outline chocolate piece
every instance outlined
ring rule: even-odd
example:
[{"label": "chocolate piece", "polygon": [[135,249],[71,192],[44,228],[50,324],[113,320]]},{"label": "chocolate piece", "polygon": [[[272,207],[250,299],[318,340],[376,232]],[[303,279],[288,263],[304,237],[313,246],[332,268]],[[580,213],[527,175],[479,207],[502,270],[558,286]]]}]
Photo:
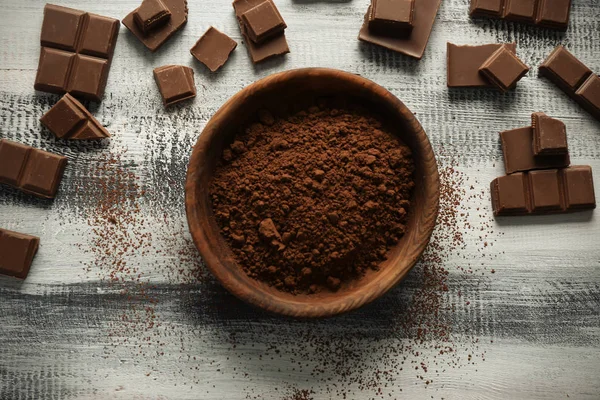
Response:
[{"label": "chocolate piece", "polygon": [[537,10],[535,23],[543,27],[564,30],[568,28],[571,4],[571,0],[539,0]]},{"label": "chocolate piece", "polygon": [[139,8],[134,11],[133,16],[135,22],[140,29],[146,34],[155,29],[167,23],[171,16],[171,13],[161,0],[143,0]]},{"label": "chocolate piece", "polygon": [[265,0],[263,2],[243,13],[241,17],[246,29],[246,32],[252,41],[259,44],[270,38],[271,38],[280,34],[287,28],[287,26],[275,5],[271,0]]},{"label": "chocolate piece", "polygon": [[599,80],[598,76],[592,74],[592,71],[567,50],[562,46],[558,46],[548,57],[542,64],[539,69],[539,75],[546,77],[554,83],[592,115],[596,118],[600,120],[600,102],[598,99],[600,88]]},{"label": "chocolate piece", "polygon": [[503,12],[504,6],[504,0],[471,0],[470,8],[469,13],[471,17],[501,17]]},{"label": "chocolate piece", "polygon": [[138,25],[135,21],[134,15],[139,9],[135,10],[126,16],[122,21],[125,26],[151,51],[154,52],[187,23],[188,13],[187,0],[162,0],[163,5],[167,8],[171,16],[164,24],[153,29],[146,34]]},{"label": "chocolate piece", "polygon": [[233,50],[237,47],[237,43],[232,39],[230,37],[211,26],[189,51],[193,56],[207,67],[213,72],[217,71],[219,69],[225,64]]},{"label": "chocolate piece", "polygon": [[538,0],[506,0],[504,10],[503,17],[507,20],[518,22],[534,23],[535,19],[536,7]]},{"label": "chocolate piece", "polygon": [[573,166],[562,169],[539,170],[509,175],[494,179],[491,184],[492,207],[495,216],[513,216],[529,214],[534,215],[541,215],[573,212],[594,209],[596,205],[591,166]]},{"label": "chocolate piece", "polygon": [[579,104],[595,117],[596,119],[600,120],[600,78],[596,75],[592,74],[581,86],[577,91],[576,94]]},{"label": "chocolate piece", "polygon": [[369,30],[374,33],[381,35],[395,37],[408,35],[413,28],[414,10],[414,4],[415,0],[373,0],[371,10],[369,17]]},{"label": "chocolate piece", "polygon": [[540,112],[532,114],[532,126],[534,133],[533,149],[535,156],[543,155],[562,154],[566,154],[568,151],[567,137],[565,124],[561,121],[550,117],[543,113]]},{"label": "chocolate piece", "polygon": [[447,87],[490,87],[491,85],[489,81],[479,73],[479,69],[485,61],[499,49],[504,47],[513,53],[516,53],[516,43],[500,44],[489,44],[474,46],[466,45],[459,46],[451,43],[447,43]]},{"label": "chocolate piece", "polygon": [[12,186],[22,191],[39,197],[48,198],[54,198],[58,189],[67,161],[66,157],[44,151],[37,149],[4,139],[0,139],[0,183]]},{"label": "chocolate piece", "polygon": [[234,0],[233,5],[236,16],[247,48],[253,63],[258,63],[264,61],[273,57],[286,54],[290,52],[285,35],[285,33],[271,38],[259,44],[253,42],[248,35],[247,29],[242,19],[242,15],[253,8],[264,2],[264,0]]},{"label": "chocolate piece", "polygon": [[95,101],[100,101],[103,95],[116,42],[120,25],[118,20],[68,8],[47,4],[44,10],[44,17],[41,35],[41,49],[39,63],[34,87],[36,90],[60,94],[67,92],[77,96]]},{"label": "chocolate piece", "polygon": [[111,137],[108,132],[88,111],[81,103],[69,94],[65,94],[65,96],[60,100],[40,119],[41,123],[53,133],[56,137],[64,139],[83,140],[101,139]]},{"label": "chocolate piece", "polygon": [[501,47],[489,57],[479,70],[485,77],[501,91],[505,92],[516,87],[517,83],[530,69],[512,52],[505,47]]},{"label": "chocolate piece", "polygon": [[504,155],[504,160],[506,173],[509,174],[520,171],[525,171],[537,169],[544,169],[565,167],[570,164],[570,159],[568,154],[553,155],[547,156],[534,156],[533,145],[533,128],[529,127],[500,132],[500,137]]},{"label": "chocolate piece", "polygon": [[369,26],[369,17],[371,14],[371,7],[367,11],[358,39],[362,41],[381,46],[390,50],[395,51],[421,60],[427,46],[429,39],[441,1],[442,0],[419,0],[415,2],[414,9],[413,28],[409,36],[399,38],[389,37],[370,31]]},{"label": "chocolate piece", "polygon": [[0,274],[22,279],[26,278],[28,274],[34,257],[38,250],[40,238],[3,229],[0,228],[0,259]]},{"label": "chocolate piece", "polygon": [[164,105],[166,107],[179,102],[196,97],[196,91],[194,79],[194,74],[192,69],[188,67],[176,65],[168,65],[154,69],[154,77],[162,96]]}]

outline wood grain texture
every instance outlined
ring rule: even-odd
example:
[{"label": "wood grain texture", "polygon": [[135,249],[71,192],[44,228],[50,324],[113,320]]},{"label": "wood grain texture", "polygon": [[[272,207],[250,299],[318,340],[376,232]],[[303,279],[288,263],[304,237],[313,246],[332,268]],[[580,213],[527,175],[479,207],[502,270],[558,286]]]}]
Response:
[{"label": "wood grain texture", "polygon": [[[267,315],[236,300],[210,278],[191,283],[167,272],[172,265],[191,270],[199,260],[181,260],[176,251],[192,247],[185,222],[184,189],[186,169],[193,144],[211,116],[235,93],[258,79],[283,70],[305,67],[330,67],[357,73],[386,87],[416,113],[443,165],[452,158],[467,179],[465,190],[475,193],[486,191],[491,180],[504,172],[497,132],[529,124],[531,112],[542,111],[566,123],[573,163],[593,166],[596,187],[600,187],[600,124],[549,82],[536,77],[535,69],[557,44],[564,44],[595,72],[600,72],[600,1],[574,0],[569,30],[563,33],[495,20],[468,20],[468,0],[443,0],[424,58],[420,62],[355,40],[369,1],[275,0],[288,25],[289,55],[252,67],[242,43],[222,70],[212,75],[188,54],[197,39],[211,24],[241,43],[241,36],[230,4],[221,0],[189,1],[189,24],[153,55],[122,26],[103,103],[86,105],[114,136],[107,142],[92,144],[63,144],[42,129],[38,119],[59,97],[32,91],[39,54],[39,36],[44,2],[40,0],[2,1],[0,17],[0,136],[66,155],[70,164],[55,202],[36,200],[8,188],[0,187],[0,227],[41,237],[40,248],[27,281],[20,283],[0,277],[0,399],[283,399],[291,387],[314,389],[314,399],[338,398],[333,386],[346,388],[349,398],[540,399],[598,399],[600,390],[597,372],[600,367],[600,222],[596,213],[564,216],[531,217],[490,222],[489,198],[473,199],[462,205],[472,226],[492,223],[494,232],[484,258],[480,235],[473,230],[465,231],[465,247],[443,260],[449,272],[446,300],[456,311],[443,315],[451,324],[456,352],[449,365],[429,369],[430,385],[423,384],[411,363],[424,357],[393,350],[410,340],[393,329],[424,282],[422,265],[417,265],[400,285],[366,308],[329,321],[302,322]],[[107,283],[88,248],[95,234],[87,222],[99,177],[94,169],[108,152],[120,155],[125,166],[149,194],[139,201],[148,229],[155,234],[148,245],[165,250],[164,255],[128,254],[126,262],[139,266],[153,299],[160,326],[146,333],[144,329],[116,330],[125,315],[136,315],[133,306],[145,307],[145,300],[122,298],[122,287]],[[486,89],[448,91],[445,84],[446,41],[463,44],[516,41],[518,57],[534,69],[506,96]],[[152,69],[167,64],[189,65],[195,69],[198,95],[194,102],[165,111],[152,76]],[[138,5],[138,0],[63,0],[59,4],[121,19]],[[343,360],[361,361],[353,376],[371,380],[375,370],[394,367],[380,393],[348,381],[338,369]],[[464,275],[457,267],[469,262],[480,272]],[[402,371],[392,360],[407,357]]]}]

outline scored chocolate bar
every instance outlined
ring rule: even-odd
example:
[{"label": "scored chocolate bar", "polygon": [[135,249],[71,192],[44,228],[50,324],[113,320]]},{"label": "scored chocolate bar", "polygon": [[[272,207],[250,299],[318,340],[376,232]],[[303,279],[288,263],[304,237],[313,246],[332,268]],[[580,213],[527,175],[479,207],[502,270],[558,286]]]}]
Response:
[{"label": "scored chocolate bar", "polygon": [[600,78],[572,54],[563,46],[557,46],[539,68],[539,74],[547,78],[555,84],[587,111],[598,120],[600,120]]},{"label": "scored chocolate bar", "polygon": [[491,183],[491,195],[493,212],[495,216],[541,215],[549,214],[566,213],[595,209],[596,203],[591,166],[572,166],[564,169],[536,170],[525,173],[518,173],[504,176],[494,179]]},{"label": "scored chocolate bar", "polygon": [[65,94],[48,112],[41,117],[40,122],[47,128],[57,137],[62,139],[81,140],[88,140],[101,139],[110,137],[109,133],[88,111],[82,104],[69,94]]},{"label": "scored chocolate bar", "polygon": [[0,184],[5,184],[16,188],[22,191],[39,197],[48,198],[54,198],[58,189],[67,161],[66,157],[40,150],[15,142],[4,139],[0,139]]},{"label": "scored chocolate bar", "polygon": [[28,274],[34,257],[38,250],[40,238],[3,229],[0,228],[0,274],[21,279],[25,279]]},{"label": "scored chocolate bar", "polygon": [[118,20],[73,9],[47,4],[44,10],[44,17],[41,35],[41,50],[38,68],[34,86],[36,90],[60,94],[67,92],[75,96],[99,102],[103,96],[116,43],[120,24]]},{"label": "scored chocolate bar", "polygon": [[571,5],[571,0],[471,0],[469,12],[470,16],[474,18],[484,17],[504,19],[516,22],[523,22],[533,24],[541,27],[561,30],[565,30],[568,28]]}]

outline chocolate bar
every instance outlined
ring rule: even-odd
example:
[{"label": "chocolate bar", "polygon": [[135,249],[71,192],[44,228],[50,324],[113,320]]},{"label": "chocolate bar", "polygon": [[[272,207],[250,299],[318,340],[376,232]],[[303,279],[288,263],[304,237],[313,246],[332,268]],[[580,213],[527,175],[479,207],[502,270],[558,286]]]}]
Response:
[{"label": "chocolate bar", "polygon": [[81,103],[69,94],[65,94],[65,96],[60,100],[45,114],[41,117],[40,122],[54,134],[57,138],[75,140],[88,140],[101,139],[110,137],[109,133],[88,111]]},{"label": "chocolate bar", "polygon": [[568,28],[571,5],[571,0],[471,0],[469,15],[473,18],[483,17],[504,19],[516,22],[523,22],[536,25],[541,27],[561,30],[565,30]]},{"label": "chocolate bar", "polygon": [[40,238],[3,229],[0,228],[0,274],[21,279],[25,279],[28,274],[34,257],[38,250]]},{"label": "chocolate bar", "polygon": [[196,91],[194,79],[194,73],[192,69],[188,67],[177,65],[168,65],[154,69],[154,76],[162,97],[164,106],[166,107],[179,102],[190,99],[196,96]]},{"label": "chocolate bar", "polygon": [[264,2],[264,0],[234,0],[233,5],[240,29],[250,56],[254,64],[264,61],[273,57],[286,54],[290,52],[284,32],[259,44],[252,41],[242,18],[243,14]]},{"label": "chocolate bar", "polygon": [[480,68],[479,71],[493,84],[501,91],[505,92],[516,87],[517,83],[530,69],[512,52],[503,46],[493,53]]},{"label": "chocolate bar", "polygon": [[371,10],[369,17],[369,31],[385,36],[396,37],[400,37],[408,35],[413,28],[414,12],[414,6],[415,0],[373,0]]},{"label": "chocolate bar", "polygon": [[270,38],[277,36],[284,32],[287,26],[274,3],[270,0],[266,0],[245,12],[240,16],[245,26],[248,35],[253,42],[259,44]]},{"label": "chocolate bar", "polygon": [[215,72],[223,66],[237,46],[236,42],[228,36],[211,26],[197,42],[190,51],[193,56],[211,70],[211,72]]},{"label": "chocolate bar", "polygon": [[534,134],[533,148],[535,156],[559,154],[564,154],[568,153],[568,148],[566,130],[565,124],[560,120],[549,117],[544,113],[539,112],[532,114],[532,126]]},{"label": "chocolate bar", "polygon": [[570,158],[568,153],[564,154],[541,156],[535,156],[533,148],[534,135],[532,127],[526,127],[502,132],[501,131],[500,136],[504,157],[505,170],[507,174],[511,174],[515,172],[532,170],[537,169],[545,169],[567,167],[570,163]]},{"label": "chocolate bar", "polygon": [[58,189],[67,161],[66,157],[44,151],[4,139],[0,139],[0,184],[5,184],[16,188],[22,191],[39,197],[48,198],[54,198]]},{"label": "chocolate bar", "polygon": [[171,17],[171,13],[161,0],[143,0],[143,1],[139,8],[133,13],[134,20],[139,28],[140,28],[145,35],[168,22]]},{"label": "chocolate bar", "polygon": [[62,94],[67,92],[75,96],[99,102],[103,96],[116,43],[120,24],[118,20],[78,10],[47,4],[44,10],[44,17],[41,35],[41,50],[38,68],[34,86],[36,90],[53,93]]},{"label": "chocolate bar", "polygon": [[594,209],[596,205],[591,166],[573,166],[568,168],[561,169],[539,170],[508,175],[494,179],[491,184],[491,193],[493,213],[497,216],[539,215],[574,212]]},{"label": "chocolate bar", "polygon": [[451,43],[447,43],[447,87],[490,87],[491,83],[479,72],[480,67],[499,49],[505,48],[512,53],[516,53],[516,43],[498,44],[489,44],[473,46],[469,45],[456,45]]},{"label": "chocolate bar", "polygon": [[391,37],[379,34],[369,29],[369,19],[371,15],[371,5],[365,15],[362,27],[359,33],[358,39],[362,41],[381,46],[390,50],[404,54],[418,59],[422,58],[428,43],[429,39],[441,1],[442,0],[417,0],[414,5],[413,30],[405,37]]},{"label": "chocolate bar", "polygon": [[600,78],[596,75],[564,47],[559,45],[548,57],[539,68],[539,74],[547,78],[555,84],[587,111],[597,119],[600,120]]},{"label": "chocolate bar", "polygon": [[128,14],[122,21],[125,26],[151,51],[154,52],[159,48],[178,31],[184,27],[188,19],[188,9],[186,0],[161,0],[163,4],[167,9],[171,16],[164,24],[154,28],[146,33],[139,27],[135,20],[135,15],[139,8]]}]

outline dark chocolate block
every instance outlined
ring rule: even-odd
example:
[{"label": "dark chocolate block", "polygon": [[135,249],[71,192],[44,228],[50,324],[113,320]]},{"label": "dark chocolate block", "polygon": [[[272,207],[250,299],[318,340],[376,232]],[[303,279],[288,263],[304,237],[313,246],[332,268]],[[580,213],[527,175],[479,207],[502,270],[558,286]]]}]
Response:
[{"label": "dark chocolate block", "polygon": [[176,65],[168,65],[154,69],[154,74],[155,80],[159,88],[165,107],[169,106],[176,103],[196,97],[196,89],[194,79],[194,74],[192,69],[188,67]]},{"label": "dark chocolate block", "polygon": [[103,95],[116,42],[120,25],[118,20],[77,10],[48,4],[45,8],[41,37],[41,49],[37,75],[34,86],[36,90],[60,94],[68,92],[76,96],[95,101],[100,101]]},{"label": "dark chocolate block", "polygon": [[53,133],[56,137],[64,139],[81,140],[86,140],[101,139],[111,137],[108,132],[88,111],[82,104],[69,94],[65,94],[65,96],[58,102],[40,119],[41,123]]},{"label": "dark chocolate block", "polygon": [[516,43],[498,44],[488,44],[475,46],[467,45],[460,46],[451,43],[447,43],[447,87],[489,87],[493,85],[478,71],[485,61],[498,50],[503,47],[512,53],[516,53]]},{"label": "dark chocolate block", "polygon": [[539,170],[522,173],[517,173],[500,177],[493,180],[491,186],[492,207],[495,216],[540,215],[573,212],[594,209],[596,205],[591,166],[573,166],[562,169]]},{"label": "dark chocolate block", "polygon": [[407,36],[413,28],[414,10],[414,6],[415,0],[372,0],[371,12],[369,16],[369,30],[374,33],[386,36],[395,37]]},{"label": "dark chocolate block", "polygon": [[270,0],[266,0],[240,15],[246,29],[247,34],[253,42],[259,44],[272,37],[277,36],[284,32],[287,26],[274,3]]},{"label": "dark chocolate block", "polygon": [[367,11],[364,18],[363,24],[359,33],[359,40],[380,46],[385,48],[414,58],[421,59],[426,49],[441,1],[442,0],[417,0],[414,5],[413,27],[409,35],[400,37],[391,37],[379,34],[369,29],[369,18],[371,14],[371,6]]},{"label": "dark chocolate block", "polygon": [[592,71],[562,46],[558,46],[541,65],[539,69],[539,75],[546,77],[554,83],[592,115],[596,118],[600,120],[600,108],[599,91],[600,81],[597,75],[593,75]]},{"label": "dark chocolate block", "polygon": [[37,149],[4,139],[0,139],[0,183],[6,184],[14,187],[24,192],[45,198],[54,198],[58,189],[67,161],[66,157],[44,151]]},{"label": "dark chocolate block", "polygon": [[566,30],[568,27],[571,4],[571,0],[539,0],[537,7],[537,13],[535,23],[543,27],[555,29]]},{"label": "dark chocolate block", "polygon": [[140,29],[146,34],[155,29],[167,23],[171,17],[171,13],[161,0],[143,0],[139,8],[135,10],[133,16],[135,22]]},{"label": "dark chocolate block", "polygon": [[37,237],[18,233],[0,228],[0,262],[0,274],[22,279],[26,278],[28,274],[34,257],[38,249],[40,239]]},{"label": "dark chocolate block", "polygon": [[568,153],[568,145],[565,124],[561,121],[550,117],[543,113],[540,112],[532,114],[532,126],[534,133],[533,149],[535,156],[558,154],[564,154]]},{"label": "dark chocolate block", "polygon": [[290,52],[285,35],[285,33],[275,36],[259,44],[252,41],[242,18],[242,15],[253,8],[264,2],[264,0],[234,0],[233,5],[240,29],[250,56],[254,64],[264,61],[273,57],[286,54]]},{"label": "dark chocolate block", "polygon": [[539,169],[559,168],[569,166],[570,160],[568,153],[564,154],[544,156],[534,156],[533,143],[533,128],[529,127],[500,132],[500,137],[504,155],[505,170],[507,174],[511,174],[515,172]]},{"label": "dark chocolate block", "polygon": [[501,47],[480,67],[479,71],[492,83],[501,91],[505,92],[516,87],[517,83],[530,69],[513,53],[505,47]]},{"label": "dark chocolate block", "polygon": [[196,43],[190,51],[193,56],[207,67],[213,72],[215,72],[223,66],[229,58],[230,54],[234,51],[237,46],[235,41],[225,34],[213,27],[210,27]]},{"label": "dark chocolate block", "polygon": [[159,48],[178,31],[184,27],[188,19],[188,13],[187,0],[162,0],[163,5],[167,8],[171,15],[169,19],[160,26],[156,26],[151,30],[146,33],[141,29],[135,21],[135,13],[140,9],[137,9],[128,14],[122,21],[123,23],[131,32],[135,36],[151,51],[154,52]]},{"label": "dark chocolate block", "polygon": [[496,17],[498,18],[502,16],[504,8],[504,0],[471,0],[470,8],[469,13],[471,17]]},{"label": "dark chocolate block", "polygon": [[519,22],[535,23],[535,18],[536,8],[538,0],[506,0],[504,10],[503,17],[507,20]]}]

